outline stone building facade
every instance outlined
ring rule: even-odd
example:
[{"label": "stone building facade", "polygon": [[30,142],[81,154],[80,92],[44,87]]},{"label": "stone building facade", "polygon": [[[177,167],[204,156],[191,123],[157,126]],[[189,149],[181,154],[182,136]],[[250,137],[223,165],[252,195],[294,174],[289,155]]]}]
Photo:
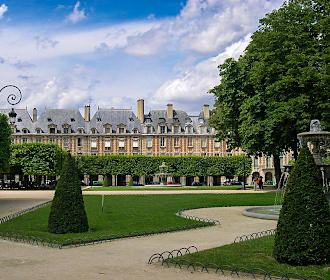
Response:
[{"label": "stone building facade", "polygon": [[[84,107],[84,117],[78,109],[46,109],[38,116],[36,107],[33,111],[32,118],[26,109],[14,109],[17,114],[15,122],[10,123],[13,131],[11,142],[15,144],[30,143],[57,143],[63,150],[68,150],[75,155],[100,155],[115,154],[130,155],[139,154],[151,156],[160,156],[164,155],[175,156],[185,156],[189,155],[202,156],[227,156],[243,154],[240,148],[227,153],[226,141],[218,141],[214,138],[215,130],[209,126],[208,121],[211,113],[208,105],[204,105],[199,115],[189,115],[185,111],[174,109],[172,104],[168,104],[164,110],[152,110],[146,114],[144,110],[144,100],[140,98],[137,102],[137,115],[130,109],[98,109],[95,114],[91,117],[89,104]],[[253,171],[247,182],[252,182],[252,176],[262,175],[268,181],[274,180],[274,171],[272,158],[266,157],[253,158]],[[0,113],[8,115],[10,109],[0,109]],[[287,155],[282,158],[282,163],[286,164],[290,157]]]}]

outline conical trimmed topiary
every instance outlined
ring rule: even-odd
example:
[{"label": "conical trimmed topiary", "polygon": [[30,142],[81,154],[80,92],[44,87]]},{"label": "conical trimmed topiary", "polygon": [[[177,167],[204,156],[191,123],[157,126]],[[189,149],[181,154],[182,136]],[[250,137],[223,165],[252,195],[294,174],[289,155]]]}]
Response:
[{"label": "conical trimmed topiary", "polygon": [[103,187],[108,187],[108,177],[106,174],[104,177],[103,183]]},{"label": "conical trimmed topiary", "polygon": [[88,231],[88,222],[81,189],[81,183],[79,179],[76,162],[69,153],[67,160],[65,160],[62,172],[59,180],[57,184],[55,193],[48,221],[48,231],[52,233],[56,233],[60,234],[65,233],[71,233],[84,232]]},{"label": "conical trimmed topiary", "polygon": [[274,256],[278,262],[294,265],[325,264],[329,263],[330,257],[329,247],[330,241],[330,214],[328,202],[323,191],[321,173],[313,158],[307,146],[304,146],[300,151],[299,155],[294,168],[291,173],[287,184],[282,207],[278,221],[273,252]]}]

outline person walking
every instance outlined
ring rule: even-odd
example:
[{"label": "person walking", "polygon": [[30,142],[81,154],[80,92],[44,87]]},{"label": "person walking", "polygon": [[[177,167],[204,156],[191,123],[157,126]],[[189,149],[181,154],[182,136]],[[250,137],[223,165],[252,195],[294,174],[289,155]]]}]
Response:
[{"label": "person walking", "polygon": [[262,178],[264,177],[260,176],[258,179],[259,183],[259,189],[262,190],[263,190],[263,183]]},{"label": "person walking", "polygon": [[254,191],[257,191],[258,183],[258,179],[256,176],[253,181],[254,181]]}]

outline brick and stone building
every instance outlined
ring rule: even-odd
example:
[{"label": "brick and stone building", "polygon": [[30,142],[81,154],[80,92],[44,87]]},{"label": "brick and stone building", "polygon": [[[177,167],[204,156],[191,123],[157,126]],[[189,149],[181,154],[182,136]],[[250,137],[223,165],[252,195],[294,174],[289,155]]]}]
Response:
[{"label": "brick and stone building", "polygon": [[[190,115],[185,111],[175,109],[172,104],[168,104],[164,110],[152,110],[146,114],[144,110],[144,100],[140,98],[137,102],[137,115],[130,109],[105,109],[99,108],[91,118],[90,105],[84,106],[84,117],[78,109],[45,109],[38,118],[37,108],[33,109],[32,119],[27,109],[14,109],[17,114],[15,122],[11,124],[13,132],[12,137],[12,143],[16,144],[27,143],[57,143],[62,149],[69,150],[75,155],[99,155],[116,154],[129,155],[140,154],[150,156],[160,156],[164,155],[175,156],[185,156],[189,155],[204,156],[227,156],[243,154],[240,148],[227,153],[226,141],[218,141],[214,138],[215,130],[209,126],[208,122],[210,115],[209,105],[204,105],[199,115]],[[273,160],[269,157],[253,158],[253,171],[247,183],[251,183],[252,177],[259,175],[270,181],[274,180]],[[289,158],[289,154],[281,158],[281,163],[287,164]],[[0,109],[0,113],[8,114],[11,109]]]}]

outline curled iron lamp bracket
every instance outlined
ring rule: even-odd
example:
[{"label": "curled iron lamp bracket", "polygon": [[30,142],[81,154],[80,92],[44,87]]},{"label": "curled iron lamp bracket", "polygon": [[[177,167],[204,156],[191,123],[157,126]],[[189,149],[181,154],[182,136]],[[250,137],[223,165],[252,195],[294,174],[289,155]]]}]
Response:
[{"label": "curled iron lamp bracket", "polygon": [[20,89],[17,86],[13,85],[6,85],[0,89],[0,93],[7,88],[14,88],[15,92],[10,92],[7,98],[7,102],[11,105],[15,105],[19,103],[21,101],[22,97],[22,93]]}]

